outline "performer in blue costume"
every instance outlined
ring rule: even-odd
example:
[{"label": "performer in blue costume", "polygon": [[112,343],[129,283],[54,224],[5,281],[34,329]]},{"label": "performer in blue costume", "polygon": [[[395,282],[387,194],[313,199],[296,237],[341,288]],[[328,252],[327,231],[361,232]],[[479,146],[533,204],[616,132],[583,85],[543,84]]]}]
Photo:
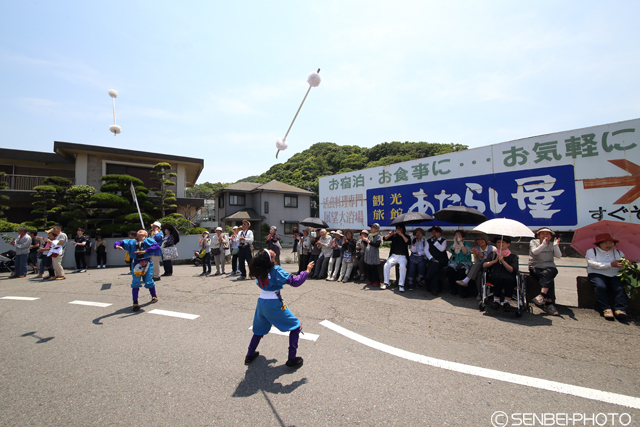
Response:
[{"label": "performer in blue costume", "polygon": [[250,277],[255,277],[257,285],[261,288],[261,293],[257,303],[253,324],[253,334],[245,360],[245,366],[249,364],[258,357],[259,353],[256,349],[263,336],[269,333],[270,329],[274,326],[283,332],[289,332],[289,349],[286,367],[297,368],[303,366],[303,359],[296,356],[298,347],[299,335],[301,331],[300,321],[293,315],[283,302],[280,292],[284,285],[288,284],[294,287],[300,286],[306,279],[313,268],[313,262],[309,263],[306,270],[295,276],[287,272],[280,265],[274,265],[276,255],[274,251],[264,249],[255,256],[250,263],[249,268]]},{"label": "performer in blue costume", "polygon": [[133,308],[134,313],[140,309],[138,298],[139,290],[143,282],[145,287],[149,290],[152,297],[151,303],[156,303],[158,300],[155,288],[155,283],[153,279],[153,262],[150,255],[155,252],[159,247],[158,243],[152,239],[148,238],[146,230],[139,230],[136,235],[136,239],[128,239],[114,242],[114,248],[120,250],[126,250],[132,260],[133,266],[131,270],[132,278],[131,288],[132,286]]}]

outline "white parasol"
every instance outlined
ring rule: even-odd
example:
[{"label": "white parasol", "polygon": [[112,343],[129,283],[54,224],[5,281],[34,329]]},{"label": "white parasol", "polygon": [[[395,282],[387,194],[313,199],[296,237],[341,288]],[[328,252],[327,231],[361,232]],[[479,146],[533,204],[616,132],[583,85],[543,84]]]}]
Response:
[{"label": "white parasol", "polygon": [[475,231],[483,232],[487,234],[514,237],[534,237],[535,235],[527,226],[517,221],[505,218],[496,218],[484,222],[480,224],[473,229]]},{"label": "white parasol", "polygon": [[112,99],[113,106],[114,124],[109,127],[109,129],[116,137],[116,135],[121,133],[121,128],[120,126],[116,124],[115,103],[115,98],[117,98],[118,94],[117,90],[113,89],[109,89],[108,92],[109,95]]},{"label": "white parasol", "polygon": [[278,158],[279,151],[284,150],[288,147],[288,142],[287,144],[286,139],[296,119],[298,114],[308,95],[312,87],[317,87],[321,82],[321,78],[319,74],[321,68],[318,68],[317,72],[311,72],[307,78],[307,83],[309,84],[309,88],[306,93],[284,137],[285,138],[278,138],[276,142],[276,146],[278,150],[276,154],[276,158]]}]

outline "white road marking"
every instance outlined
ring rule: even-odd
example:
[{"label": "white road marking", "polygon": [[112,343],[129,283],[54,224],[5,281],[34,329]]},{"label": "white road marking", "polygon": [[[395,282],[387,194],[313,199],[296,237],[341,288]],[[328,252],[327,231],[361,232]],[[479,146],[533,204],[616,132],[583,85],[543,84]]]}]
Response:
[{"label": "white road marking", "polygon": [[182,318],[186,319],[193,320],[201,316],[199,315],[190,314],[163,310],[156,309],[149,311],[150,312],[148,313],[162,315],[173,317]]},{"label": "white road marking", "polygon": [[[304,332],[299,335],[299,338],[312,341],[316,342],[319,337],[320,336],[315,334]],[[285,336],[289,336],[289,331],[285,332],[282,332],[275,327],[273,325],[271,329],[270,329],[269,333],[281,335]],[[250,330],[252,330],[252,327],[249,327]]]},{"label": "white road marking", "polygon": [[28,297],[11,296],[1,297],[0,299],[12,300],[16,300],[31,301],[37,300],[40,298]]},{"label": "white road marking", "polygon": [[69,304],[73,304],[90,306],[103,307],[107,307],[113,305],[109,303],[92,302],[88,301],[81,301],[77,300],[75,301],[69,302]]},{"label": "white road marking", "polygon": [[428,357],[396,348],[370,339],[328,321],[324,319],[320,324],[346,337],[365,345],[392,355],[427,365],[462,373],[497,380],[570,395],[636,409],[640,409],[640,398],[608,392],[531,377],[520,375],[469,365]]}]

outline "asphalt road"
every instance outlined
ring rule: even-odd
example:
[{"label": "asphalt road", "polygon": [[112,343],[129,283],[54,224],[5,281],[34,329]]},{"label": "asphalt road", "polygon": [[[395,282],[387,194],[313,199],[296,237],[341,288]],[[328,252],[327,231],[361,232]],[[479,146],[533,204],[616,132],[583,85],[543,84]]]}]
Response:
[{"label": "asphalt road", "polygon": [[[400,293],[395,290],[370,289],[361,284],[314,281],[282,291],[286,303],[301,320],[304,332],[320,335],[316,341],[301,339],[299,353],[305,359],[304,367],[293,371],[285,366],[288,342],[285,336],[269,334],[260,342],[260,357],[247,368],[243,363],[259,288],[251,280],[241,281],[226,277],[198,277],[200,268],[176,265],[174,275],[157,283],[159,303],[148,306],[149,292],[141,290],[142,311],[131,313],[130,282],[126,267],[69,274],[65,281],[44,282],[32,279],[6,279],[7,274],[0,274],[0,298],[11,296],[39,298],[31,301],[0,299],[1,379],[0,412],[2,425],[142,425],[166,426],[237,425],[293,426],[374,425],[489,426],[494,412],[503,411],[514,426],[529,414],[628,414],[631,426],[640,425],[640,406],[632,408],[617,403],[640,402],[639,320],[606,322],[595,311],[560,305],[561,317],[550,317],[535,308],[518,320],[512,314],[478,312],[475,299],[461,299],[447,294],[436,298],[419,291]],[[513,383],[510,373],[543,380],[591,389],[589,398]],[[384,352],[320,324],[325,320],[388,347]],[[200,316],[192,320],[150,313],[155,309]],[[452,361],[470,367],[468,373],[438,367]],[[429,363],[403,358],[402,351],[431,358]],[[497,379],[478,375],[478,367],[497,371]],[[112,304],[106,307],[69,304],[76,300]],[[614,403],[603,403],[600,392],[616,393]],[[574,425],[612,425],[610,415],[606,424],[574,422]],[[628,418],[622,418],[614,425],[624,425]]]}]

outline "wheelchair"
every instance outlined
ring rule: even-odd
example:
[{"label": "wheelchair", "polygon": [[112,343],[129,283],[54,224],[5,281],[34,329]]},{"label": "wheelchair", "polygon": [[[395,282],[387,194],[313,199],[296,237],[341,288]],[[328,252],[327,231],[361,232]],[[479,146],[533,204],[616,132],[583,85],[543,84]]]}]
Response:
[{"label": "wheelchair", "polygon": [[[517,307],[514,311],[516,319],[522,317],[523,313],[531,311],[529,304],[530,302],[527,293],[527,283],[525,274],[519,273],[516,277],[516,286],[514,289],[514,294],[511,300],[517,302]],[[492,284],[487,283],[487,272],[485,271],[482,277],[482,298],[479,304],[479,310],[485,312],[488,306],[493,300]]]}]

